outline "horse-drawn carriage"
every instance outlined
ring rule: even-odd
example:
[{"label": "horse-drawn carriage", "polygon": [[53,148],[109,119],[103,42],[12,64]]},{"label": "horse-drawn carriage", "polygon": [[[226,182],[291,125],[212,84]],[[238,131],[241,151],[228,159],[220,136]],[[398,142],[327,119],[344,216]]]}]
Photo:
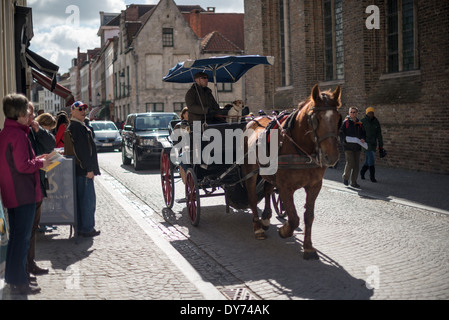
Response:
[{"label": "horse-drawn carriage", "polygon": [[[177,202],[186,202],[191,223],[195,226],[199,225],[201,208],[201,198],[220,196],[224,196],[227,208],[248,209],[248,199],[245,184],[246,177],[242,176],[242,171],[236,150],[239,145],[239,137],[230,142],[225,139],[227,132],[244,132],[247,122],[243,116],[240,121],[230,123],[226,122],[198,126],[195,131],[201,131],[200,135],[193,135],[194,127],[190,127],[190,135],[186,138],[190,142],[181,150],[177,149],[173,154],[175,142],[165,147],[162,153],[160,166],[163,197],[167,207],[172,209],[175,199],[175,179],[181,179],[181,172],[185,188],[185,197]],[[273,61],[272,57],[254,56],[228,56],[182,62],[170,70],[164,81],[183,83],[193,82],[194,74],[198,72],[207,73],[216,86],[217,82],[236,82],[251,68],[257,65],[271,65]],[[202,141],[207,132],[213,132],[219,135],[218,139],[222,143],[205,157],[201,156],[205,148],[210,147],[210,141]],[[259,202],[263,197],[263,179],[259,178],[257,190]],[[178,153],[183,152],[184,163]],[[194,155],[199,161],[193,161]],[[225,156],[231,154],[232,158]]]},{"label": "horse-drawn carriage", "polygon": [[[185,197],[178,202],[186,202],[190,221],[195,226],[199,225],[201,209],[201,199],[207,197],[224,196],[227,208],[244,209],[250,208],[253,215],[253,226],[256,239],[266,239],[264,231],[269,228],[271,215],[271,200],[277,214],[283,218],[288,213],[288,220],[279,231],[280,236],[286,238],[292,236],[299,223],[293,199],[293,192],[301,187],[306,190],[304,258],[309,259],[319,258],[311,243],[311,228],[313,221],[315,200],[319,193],[326,168],[335,164],[339,158],[338,143],[338,132],[341,116],[339,112],[341,91],[339,87],[333,92],[322,92],[315,86],[310,97],[298,107],[296,111],[289,114],[282,114],[276,118],[267,116],[257,117],[248,123],[244,122],[198,125],[191,128],[190,133],[179,134],[189,143],[168,143],[163,150],[160,163],[162,191],[166,206],[171,209],[175,200],[175,179],[182,178],[185,186]],[[186,82],[193,82],[193,72],[206,72],[214,82],[235,82],[251,67],[258,64],[273,64],[267,57],[253,56],[212,58],[181,63],[174,67],[163,81]],[[270,148],[270,161],[274,160],[274,172],[266,162],[262,162],[259,150],[266,153],[268,149],[267,144],[276,148]],[[260,218],[258,213],[257,204],[265,198],[265,207]],[[243,140],[231,138],[233,132],[243,133]],[[231,71],[233,66],[238,67],[237,76]],[[255,156],[255,161],[250,161],[250,155]],[[244,60],[250,61],[247,66]]]},{"label": "horse-drawn carriage", "polygon": [[[195,226],[199,225],[201,208],[201,198],[224,196],[228,213],[230,207],[237,209],[245,209],[249,208],[245,181],[254,174],[244,175],[239,161],[236,157],[236,145],[227,143],[223,138],[220,148],[217,144],[212,153],[204,153],[204,150],[210,146],[210,141],[191,141],[195,138],[193,133],[189,135],[191,146],[184,146],[182,150],[169,147],[164,148],[161,157],[161,175],[162,189],[165,203],[168,208],[173,207],[175,192],[175,179],[182,179],[185,186],[185,198],[178,201],[186,203],[191,223]],[[243,132],[246,126],[246,122],[236,123],[210,124],[202,137],[210,130],[222,137],[226,137],[226,131],[232,131]],[[256,190],[258,201],[262,200],[264,196],[263,188],[264,184],[263,179],[259,178],[259,182]],[[232,162],[225,160],[232,154]],[[195,157],[195,153],[206,156]],[[181,157],[177,151],[183,151]],[[199,160],[195,164],[194,157]],[[197,149],[192,151],[192,146]],[[183,162],[182,158],[188,160]]]}]

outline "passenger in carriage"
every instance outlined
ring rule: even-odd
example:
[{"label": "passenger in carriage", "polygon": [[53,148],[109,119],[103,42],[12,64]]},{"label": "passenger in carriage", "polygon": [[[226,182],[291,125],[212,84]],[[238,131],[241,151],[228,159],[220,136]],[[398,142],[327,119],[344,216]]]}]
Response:
[{"label": "passenger in carriage", "polygon": [[184,107],[182,110],[180,115],[181,121],[175,125],[174,130],[178,129],[185,130],[189,133],[190,133],[189,117],[188,107]]},{"label": "passenger in carriage", "polygon": [[208,86],[208,74],[201,72],[199,72],[194,75],[195,82],[186,94],[185,101],[188,108],[189,116],[188,122],[192,125],[194,121],[198,121],[210,123],[218,123],[225,122],[217,116],[226,114],[226,111],[221,109],[213,96],[212,91]]}]

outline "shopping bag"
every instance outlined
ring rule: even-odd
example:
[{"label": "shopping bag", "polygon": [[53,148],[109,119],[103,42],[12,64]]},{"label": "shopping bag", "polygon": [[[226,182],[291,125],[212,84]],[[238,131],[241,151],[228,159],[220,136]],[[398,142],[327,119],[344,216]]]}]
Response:
[{"label": "shopping bag", "polygon": [[5,216],[2,203],[0,199],[0,279],[4,279],[4,275],[6,260],[6,256],[8,241],[8,230]]}]

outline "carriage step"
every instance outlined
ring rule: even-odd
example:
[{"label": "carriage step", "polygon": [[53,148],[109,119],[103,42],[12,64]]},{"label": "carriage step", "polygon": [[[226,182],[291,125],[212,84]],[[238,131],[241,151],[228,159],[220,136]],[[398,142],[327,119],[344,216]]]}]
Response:
[{"label": "carriage step", "polygon": [[180,199],[176,199],[175,202],[179,204],[182,203],[186,203],[187,201],[187,199],[186,198],[182,198]]}]

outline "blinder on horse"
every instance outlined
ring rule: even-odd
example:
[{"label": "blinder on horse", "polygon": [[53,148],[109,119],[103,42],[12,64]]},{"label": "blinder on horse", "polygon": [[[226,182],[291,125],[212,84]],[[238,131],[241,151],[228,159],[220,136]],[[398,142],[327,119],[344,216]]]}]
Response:
[{"label": "blinder on horse", "polygon": [[[321,145],[322,142],[330,138],[334,138],[338,141],[339,137],[337,132],[330,131],[324,135],[319,137],[317,131],[319,127],[319,123],[318,114],[324,111],[337,111],[337,106],[333,106],[328,104],[328,99],[326,95],[322,93],[321,97],[324,103],[324,106],[311,108],[308,114],[308,122],[312,129],[312,130],[308,132],[313,134],[313,139],[315,143],[315,150],[316,154],[312,157],[313,155],[306,154],[310,159],[314,159],[315,164],[322,168],[322,163],[321,158],[322,154]],[[340,116],[338,125],[337,129],[341,126],[342,120],[341,114]]]},{"label": "blinder on horse", "polygon": [[[317,132],[319,126],[318,113],[324,111],[337,111],[337,106],[331,106],[328,102],[328,98],[326,94],[321,94],[321,98],[324,102],[324,106],[320,107],[314,107],[311,109],[311,113],[308,114],[309,118],[309,124],[311,125],[316,145],[317,145],[317,151],[320,155],[321,148],[320,144],[327,139],[332,138],[339,139],[338,134],[332,133],[334,132],[329,132],[322,137],[318,137]],[[338,128],[341,126],[342,120],[341,114],[340,116]]]}]

